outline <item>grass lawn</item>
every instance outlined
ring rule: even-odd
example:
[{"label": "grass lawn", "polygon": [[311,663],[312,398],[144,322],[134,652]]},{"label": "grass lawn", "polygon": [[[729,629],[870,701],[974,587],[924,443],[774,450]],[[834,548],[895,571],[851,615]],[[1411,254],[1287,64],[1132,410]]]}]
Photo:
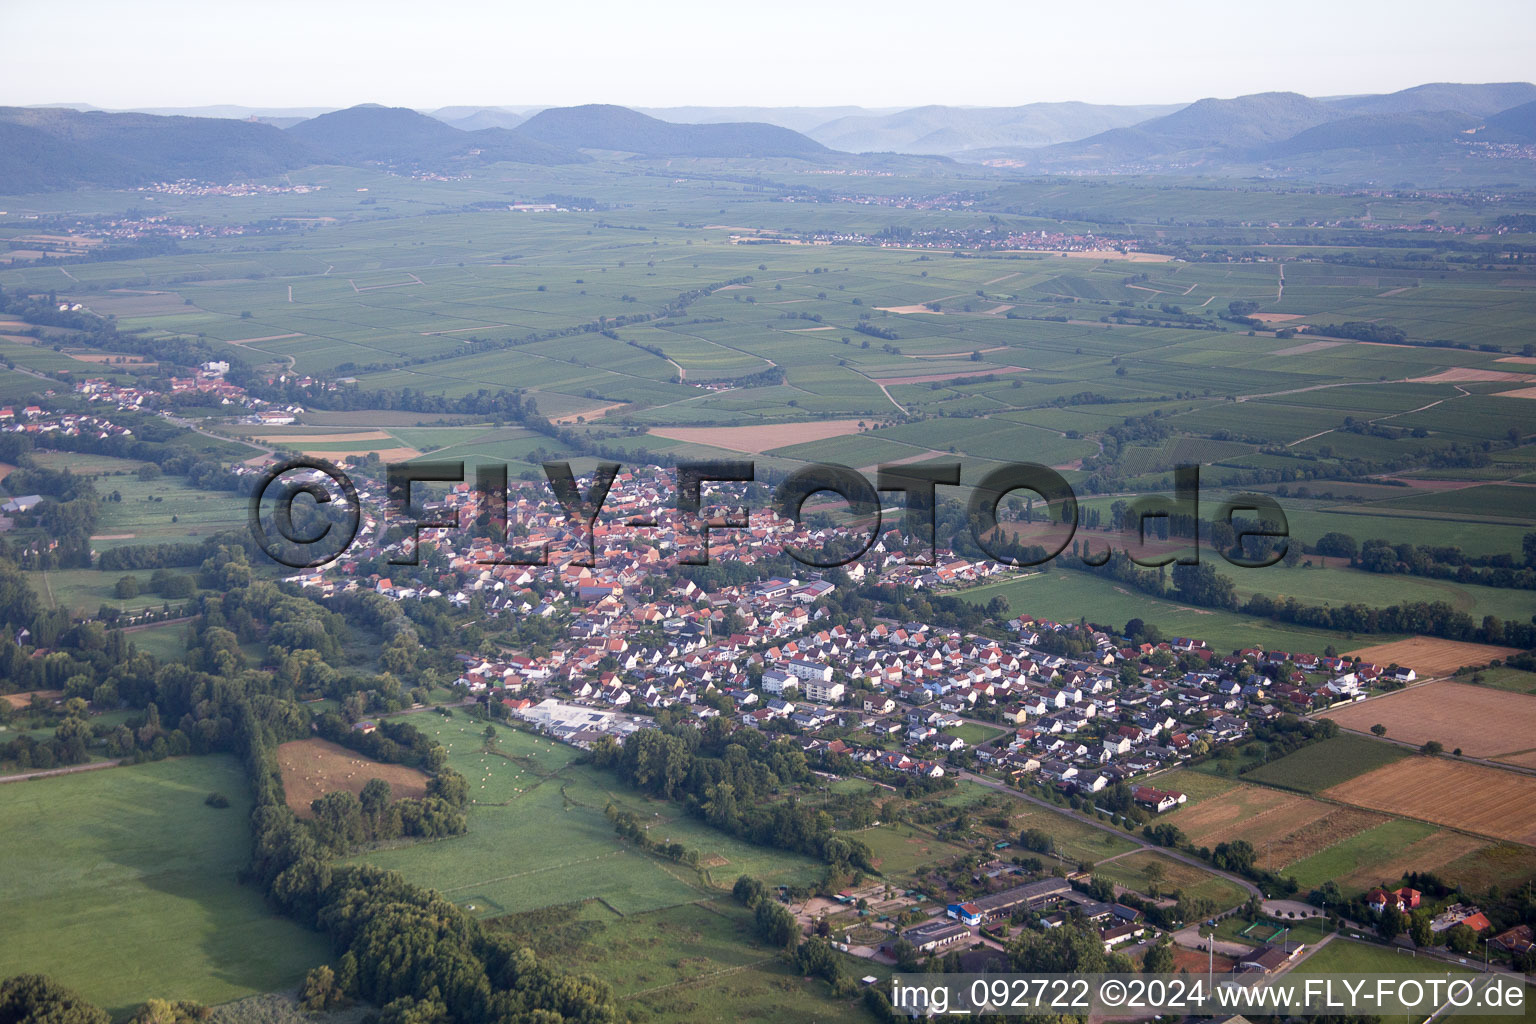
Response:
[{"label": "grass lawn", "polygon": [[[568,971],[595,975],[612,985],[622,1005],[644,1019],[675,1021],[770,1020],[865,1020],[859,998],[832,1001],[827,983],[798,976],[780,954],[759,944],[753,932],[749,912],[726,898],[621,917],[595,903],[499,918],[492,926],[510,933]],[[871,974],[888,979],[889,967],[844,957],[845,972],[857,977]]]},{"label": "grass lawn", "polygon": [[1442,974],[1465,969],[1428,957],[1419,957],[1384,946],[1350,940],[1341,935],[1309,956],[1291,973],[1303,976],[1335,973]]},{"label": "grass lawn", "polygon": [[1015,833],[1027,829],[1038,829],[1051,835],[1055,843],[1056,852],[1071,860],[1090,863],[1136,849],[1138,845],[1117,830],[1100,828],[1045,808],[1021,801],[1010,822]]},{"label": "grass lawn", "polygon": [[1408,753],[1395,745],[1352,734],[1343,734],[1305,747],[1277,760],[1261,765],[1244,773],[1244,780],[1295,790],[1309,794],[1318,792],[1401,759]]},{"label": "grass lawn", "polygon": [[1144,892],[1152,881],[1147,868],[1158,872],[1157,885],[1161,893],[1170,894],[1177,890],[1188,896],[1208,898],[1220,909],[1224,910],[1244,902],[1248,893],[1238,885],[1212,873],[1152,851],[1142,851],[1094,866],[1094,877],[1105,878],[1131,889]]},{"label": "grass lawn", "polygon": [[[743,872],[771,881],[788,881],[815,868],[813,861],[800,855],[748,844],[684,816],[677,805],[651,799],[620,786],[612,775],[572,763],[580,752],[555,742],[500,726],[495,752],[484,750],[484,723],[460,712],[450,719],[432,711],[410,715],[411,723],[441,741],[449,752],[451,765],[468,779],[471,798],[467,835],[373,851],[358,857],[403,873],[416,883],[435,889],[475,913],[493,915],[531,910],[581,899],[600,899],[620,913],[631,914],[692,902],[717,894]],[[656,839],[675,841],[700,852],[700,871],[646,854],[619,840],[603,811],[609,801],[635,812]]]},{"label": "grass lawn", "polygon": [[923,866],[965,854],[968,849],[939,839],[906,823],[894,822],[849,833],[870,846],[877,868],[888,878],[908,880]]},{"label": "grass lawn", "polygon": [[1227,793],[1237,785],[1235,781],[1193,769],[1186,768],[1158,775],[1147,780],[1146,784],[1160,789],[1184,793],[1187,798],[1184,807],[1193,806],[1201,801]]},{"label": "grass lawn", "polygon": [[979,745],[1006,734],[1007,730],[973,723],[966,723],[947,730],[949,734],[957,736],[971,746]]},{"label": "grass lawn", "polygon": [[185,652],[186,622],[171,622],[137,630],[128,634],[128,638],[138,649],[146,652],[164,661],[179,659]]},{"label": "grass lawn", "polygon": [[1502,689],[1531,694],[1536,694],[1536,673],[1529,672],[1504,666],[1480,669],[1470,675],[1459,680]]},{"label": "grass lawn", "polygon": [[[0,856],[8,880],[0,899],[0,976],[42,971],[120,1017],[150,996],[218,1003],[297,984],[304,971],[330,957],[323,938],[270,913],[257,889],[237,884],[234,874],[248,860],[250,800],[243,772],[234,757],[208,755],[0,786]],[[210,791],[224,792],[232,806],[221,811],[204,805]]]},{"label": "grass lawn", "polygon": [[1395,819],[1367,830],[1285,867],[1283,873],[1295,879],[1303,894],[1322,885],[1326,881],[1339,879],[1369,865],[1386,861],[1396,852],[1439,831],[1435,826],[1414,821]]}]

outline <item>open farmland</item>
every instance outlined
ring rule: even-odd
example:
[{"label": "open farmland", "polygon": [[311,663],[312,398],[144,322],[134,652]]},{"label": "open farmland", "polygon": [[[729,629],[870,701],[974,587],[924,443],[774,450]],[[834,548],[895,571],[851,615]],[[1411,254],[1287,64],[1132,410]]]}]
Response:
[{"label": "open farmland", "polygon": [[1502,659],[1518,652],[1511,648],[1460,642],[1428,637],[1415,637],[1404,640],[1347,651],[1347,656],[1360,658],[1366,662],[1384,666],[1396,664],[1411,668],[1422,677],[1446,675],[1464,666],[1483,666],[1494,660]]},{"label": "open farmland", "polygon": [[[794,880],[815,867],[807,857],[740,841],[684,814],[677,806],[616,787],[608,773],[573,763],[579,752],[569,746],[503,728],[493,748],[485,746],[483,724],[464,716],[449,718],[428,712],[408,716],[411,723],[447,747],[450,766],[467,778],[471,800],[467,835],[366,853],[360,859],[401,872],[416,883],[432,887],[479,916],[518,912],[583,900],[596,900],[624,915],[694,902],[720,894],[743,872],[776,884]],[[650,855],[620,840],[603,811],[609,803],[634,811],[655,839],[678,842],[700,854],[700,871]]]},{"label": "open farmland", "polygon": [[830,420],[824,421],[785,423],[757,426],[699,428],[651,428],[649,432],[656,436],[691,443],[707,445],[739,452],[758,454],[779,448],[859,433],[865,424],[857,420]]},{"label": "open farmland", "polygon": [[1310,794],[1316,793],[1354,777],[1393,762],[1407,755],[1400,747],[1373,739],[1346,734],[1342,734],[1307,746],[1282,758],[1256,767],[1244,773],[1243,779]]},{"label": "open farmland", "polygon": [[[304,971],[331,955],[322,937],[272,914],[256,888],[239,884],[235,875],[250,857],[250,798],[242,767],[230,756],[180,758],[0,786],[0,857],[10,882],[0,890],[0,932],[11,940],[0,944],[0,976],[42,971],[122,1018],[146,998],[189,999],[212,1004],[297,985]],[[229,797],[230,807],[216,810],[203,802],[211,790]]]},{"label": "open farmland", "polygon": [[422,772],[410,767],[371,760],[356,752],[326,740],[312,738],[284,743],[277,748],[278,765],[281,771],[286,802],[301,818],[312,817],[311,802],[328,793],[346,791],[357,797],[370,779],[378,778],[388,783],[394,799],[417,798],[425,795],[427,778]]},{"label": "open farmland", "polygon": [[[1395,846],[1385,849],[1372,849],[1370,859],[1361,858],[1356,868],[1346,873],[1331,875],[1346,892],[1361,891],[1380,885],[1390,885],[1411,872],[1433,872],[1460,882],[1464,878],[1447,867],[1490,847],[1483,839],[1442,828],[1416,838],[1409,836],[1394,836]],[[1478,885],[1477,889],[1484,889],[1490,884],[1518,884],[1521,879],[1513,872],[1501,871],[1499,875]],[[1527,852],[1530,859],[1536,860],[1536,852],[1523,847],[1513,847]]]},{"label": "open farmland", "polygon": [[1280,840],[1311,823],[1326,817],[1333,810],[1329,805],[1303,797],[1257,786],[1239,785],[1224,793],[1171,812],[1162,817],[1182,830],[1198,846],[1210,846],[1236,839],[1247,839],[1257,847],[1265,842]]},{"label": "open farmland", "polygon": [[1442,876],[1473,891],[1483,891],[1493,885],[1509,888],[1531,883],[1536,877],[1536,849],[1528,845],[1506,842],[1500,842],[1483,846],[1448,863],[1441,871]]},{"label": "open farmland", "polygon": [[[1419,822],[1390,818],[1376,811],[1327,803],[1256,786],[1240,785],[1164,816],[1199,846],[1213,846],[1220,842],[1244,839],[1254,846],[1260,867],[1296,878],[1304,892],[1331,878],[1358,889],[1378,881],[1371,874],[1386,871],[1389,878],[1408,870],[1436,870],[1485,846],[1486,842]],[[1199,773],[1182,773],[1199,779]]]},{"label": "open farmland", "polygon": [[1408,689],[1327,712],[1326,716],[1345,728],[1363,732],[1378,724],[1385,726],[1387,737],[1419,745],[1432,740],[1440,742],[1446,750],[1460,749],[1469,756],[1499,760],[1512,759],[1536,750],[1536,696],[1444,680]]},{"label": "open farmland", "polygon": [[1381,768],[1323,792],[1324,797],[1383,812],[1414,818],[1495,838],[1536,846],[1536,778],[1444,758],[1412,757]]},{"label": "open farmland", "polygon": [[[410,409],[308,409],[297,428],[212,425],[336,461],[375,452],[389,462],[418,456],[507,464],[517,478],[546,458],[668,460],[751,453],[775,471],[813,460],[864,467],[941,456],[963,462],[967,482],[998,463],[1023,458],[1058,467],[1087,501],[1109,506],[1124,492],[1166,492],[1174,464],[1199,462],[1211,497],[1254,487],[1277,494],[1304,544],[1332,531],[1519,557],[1522,534],[1532,526],[1529,401],[1492,393],[1522,387],[1520,355],[1536,289],[1511,287],[1528,269],[1446,265],[1443,276],[1402,269],[1334,266],[1267,236],[1246,238],[1275,263],[1211,262],[996,250],[937,261],[922,248],[741,244],[761,229],[788,238],[830,230],[870,233],[966,224],[994,200],[1013,210],[1073,206],[1073,194],[1135,235],[1164,237],[1170,207],[1204,216],[1215,202],[1236,224],[1283,205],[1300,220],[1362,217],[1354,199],[1168,187],[1156,199],[1126,184],[975,182],[979,205],[921,211],[843,203],[784,203],[738,189],[704,161],[665,187],[601,160],[580,169],[519,168],[519,188],[565,193],[573,172],[600,203],[637,203],[656,212],[641,232],[586,211],[542,219],[483,209],[485,182],[412,181],[357,169],[306,172],[296,180],[330,189],[304,197],[251,197],[248,206],[165,197],[167,208],[236,216],[302,216],[320,228],[303,236],[200,244],[197,252],[137,260],[102,260],[66,273],[47,265],[0,270],[0,285],[71,291],[153,338],[202,337],[216,354],[413,395]],[[1364,644],[1366,638],[1148,597],[1108,582],[1060,574],[1007,592],[1016,611],[1118,624],[1133,616],[1226,650],[1257,644],[1304,652]],[[1529,592],[1419,576],[1376,576],[1334,564],[1233,572],[1239,600],[1262,593],[1319,605],[1444,601],[1475,620],[1527,621]],[[449,402],[505,388],[526,389],[542,413],[573,429],[561,439],[516,423],[492,423]],[[1355,318],[1399,325],[1412,339],[1451,338],[1459,347],[1274,337],[1272,327],[1318,327]],[[18,365],[102,367],[44,346],[13,344]],[[103,530],[103,546],[175,538],[159,525]],[[1263,328],[1250,332],[1219,315],[1231,301],[1258,303]],[[778,164],[766,174],[791,193],[826,181]],[[902,175],[866,186],[886,195],[921,194],[934,186]],[[1441,212],[1405,199],[1394,208],[1406,227]],[[1188,320],[1154,323],[1168,302]]]},{"label": "open farmland", "polygon": [[[1340,816],[1369,826],[1352,832],[1347,827],[1339,831],[1321,830],[1312,843],[1301,849],[1317,851],[1284,864],[1284,873],[1295,879],[1303,893],[1319,887],[1326,881],[1339,879],[1355,872],[1371,869],[1382,864],[1399,851],[1435,835],[1435,827],[1421,822],[1398,819],[1387,820],[1375,815],[1345,807],[1329,817]],[[1273,866],[1261,857],[1261,863],[1268,868]]]}]

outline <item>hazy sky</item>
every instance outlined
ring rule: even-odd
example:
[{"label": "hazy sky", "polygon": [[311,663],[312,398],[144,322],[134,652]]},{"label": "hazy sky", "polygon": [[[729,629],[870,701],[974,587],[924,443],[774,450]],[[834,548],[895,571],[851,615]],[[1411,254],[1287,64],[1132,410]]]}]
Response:
[{"label": "hazy sky", "polygon": [[527,3],[472,0],[0,0],[0,104],[83,102],[110,108],[228,103],[255,106],[343,106],[367,101],[424,108],[455,104],[532,105],[610,102],[638,105],[1012,105],[1048,99],[1136,104],[1289,89],[1315,95],[1389,91],[1428,81],[1488,82],[1536,79],[1536,0],[1314,0],[1189,2],[1022,0],[731,3],[724,0],[641,0]]}]

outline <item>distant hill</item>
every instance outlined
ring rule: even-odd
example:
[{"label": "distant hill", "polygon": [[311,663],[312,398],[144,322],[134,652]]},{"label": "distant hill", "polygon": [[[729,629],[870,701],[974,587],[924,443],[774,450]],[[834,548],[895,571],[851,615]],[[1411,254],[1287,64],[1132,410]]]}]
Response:
[{"label": "distant hill", "polygon": [[1519,82],[1478,84],[1430,83],[1387,94],[1339,98],[1324,101],[1340,110],[1360,114],[1384,114],[1455,111],[1472,115],[1485,116],[1536,100],[1536,84]]},{"label": "distant hill", "polygon": [[1236,148],[1288,138],[1303,130],[1337,119],[1338,111],[1321,102],[1292,92],[1270,92],[1225,99],[1202,99],[1168,115],[1135,125],[1135,130],[1167,151],[1212,146]]},{"label": "distant hill", "polygon": [[466,131],[473,131],[487,128],[499,128],[510,129],[522,124],[527,118],[520,114],[500,108],[448,107],[431,111],[430,116],[451,126]]},{"label": "distant hill", "polygon": [[311,118],[302,116],[279,116],[257,115],[249,119],[281,129],[286,129]]},{"label": "distant hill", "polygon": [[132,113],[82,112],[68,109],[0,107],[0,191],[9,193],[82,185],[128,186],[159,180],[190,178],[221,180],[270,176],[315,162],[315,156],[302,142],[267,124],[219,118],[169,117]]},{"label": "distant hill", "polygon": [[1483,130],[1475,136],[1478,140],[1520,142],[1536,142],[1536,100],[1503,111],[1486,119]]},{"label": "distant hill", "polygon": [[319,116],[292,126],[286,133],[329,161],[346,164],[373,162],[437,167],[453,161],[507,161],[545,165],[579,162],[588,159],[571,151],[499,127],[466,132],[436,119],[406,108],[362,105]]},{"label": "distant hill", "polygon": [[[313,118],[338,108],[325,106],[305,107],[253,107],[225,104],[194,107],[149,107],[124,109],[115,112],[130,112],[169,116],[184,116],[235,119],[240,120],[254,118],[259,120],[292,118],[299,120]],[[84,106],[77,109],[91,109]]]},{"label": "distant hill", "polygon": [[517,134],[562,149],[613,150],[651,156],[729,157],[819,157],[829,152],[825,146],[792,130],[764,123],[679,124],[663,121],[621,106],[595,104],[543,110],[513,131]]},{"label": "distant hill", "polygon": [[1179,109],[1179,105],[1112,106],[1075,102],[1029,104],[1024,106],[965,108],[939,105],[919,107],[884,115],[859,114],[834,120],[809,131],[808,135],[830,147],[851,152],[892,151],[931,154],[953,154],[975,149],[1003,146],[1041,146],[1078,139],[1117,127],[1129,125]]},{"label": "distant hill", "polygon": [[1017,155],[1020,161],[1039,169],[1062,169],[1086,166],[1108,167],[1139,166],[1179,159],[1184,163],[1231,159],[1292,137],[1305,130],[1341,119],[1337,108],[1296,93],[1271,92],[1226,99],[1205,98],[1171,113],[1130,126],[1112,129],[1086,138],[1031,151],[992,155]]},{"label": "distant hill", "polygon": [[1450,144],[1458,134],[1478,126],[1482,119],[1465,113],[1441,111],[1388,114],[1371,114],[1345,118],[1308,129],[1263,149],[1262,155],[1273,158],[1335,149],[1413,146],[1428,144]]},{"label": "distant hill", "polygon": [[700,124],[743,122],[757,122],[780,126],[814,137],[812,130],[837,119],[856,116],[877,116],[896,113],[902,108],[867,108],[855,106],[791,107],[738,106],[730,107],[682,106],[660,108],[630,107],[636,111],[661,120],[677,123]]}]

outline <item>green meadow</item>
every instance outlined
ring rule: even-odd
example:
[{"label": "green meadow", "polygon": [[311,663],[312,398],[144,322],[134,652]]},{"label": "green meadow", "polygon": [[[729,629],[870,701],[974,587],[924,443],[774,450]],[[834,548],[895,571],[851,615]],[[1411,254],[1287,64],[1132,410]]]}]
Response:
[{"label": "green meadow", "polygon": [[[238,884],[235,873],[248,861],[250,798],[242,769],[233,757],[207,756],[112,768],[0,786],[0,860],[7,870],[0,898],[0,976],[42,971],[120,1017],[148,998],[189,999],[211,1004],[296,985],[307,969],[329,958],[323,938],[269,912],[258,890]],[[203,802],[213,790],[228,796],[230,807],[216,810]]]}]

